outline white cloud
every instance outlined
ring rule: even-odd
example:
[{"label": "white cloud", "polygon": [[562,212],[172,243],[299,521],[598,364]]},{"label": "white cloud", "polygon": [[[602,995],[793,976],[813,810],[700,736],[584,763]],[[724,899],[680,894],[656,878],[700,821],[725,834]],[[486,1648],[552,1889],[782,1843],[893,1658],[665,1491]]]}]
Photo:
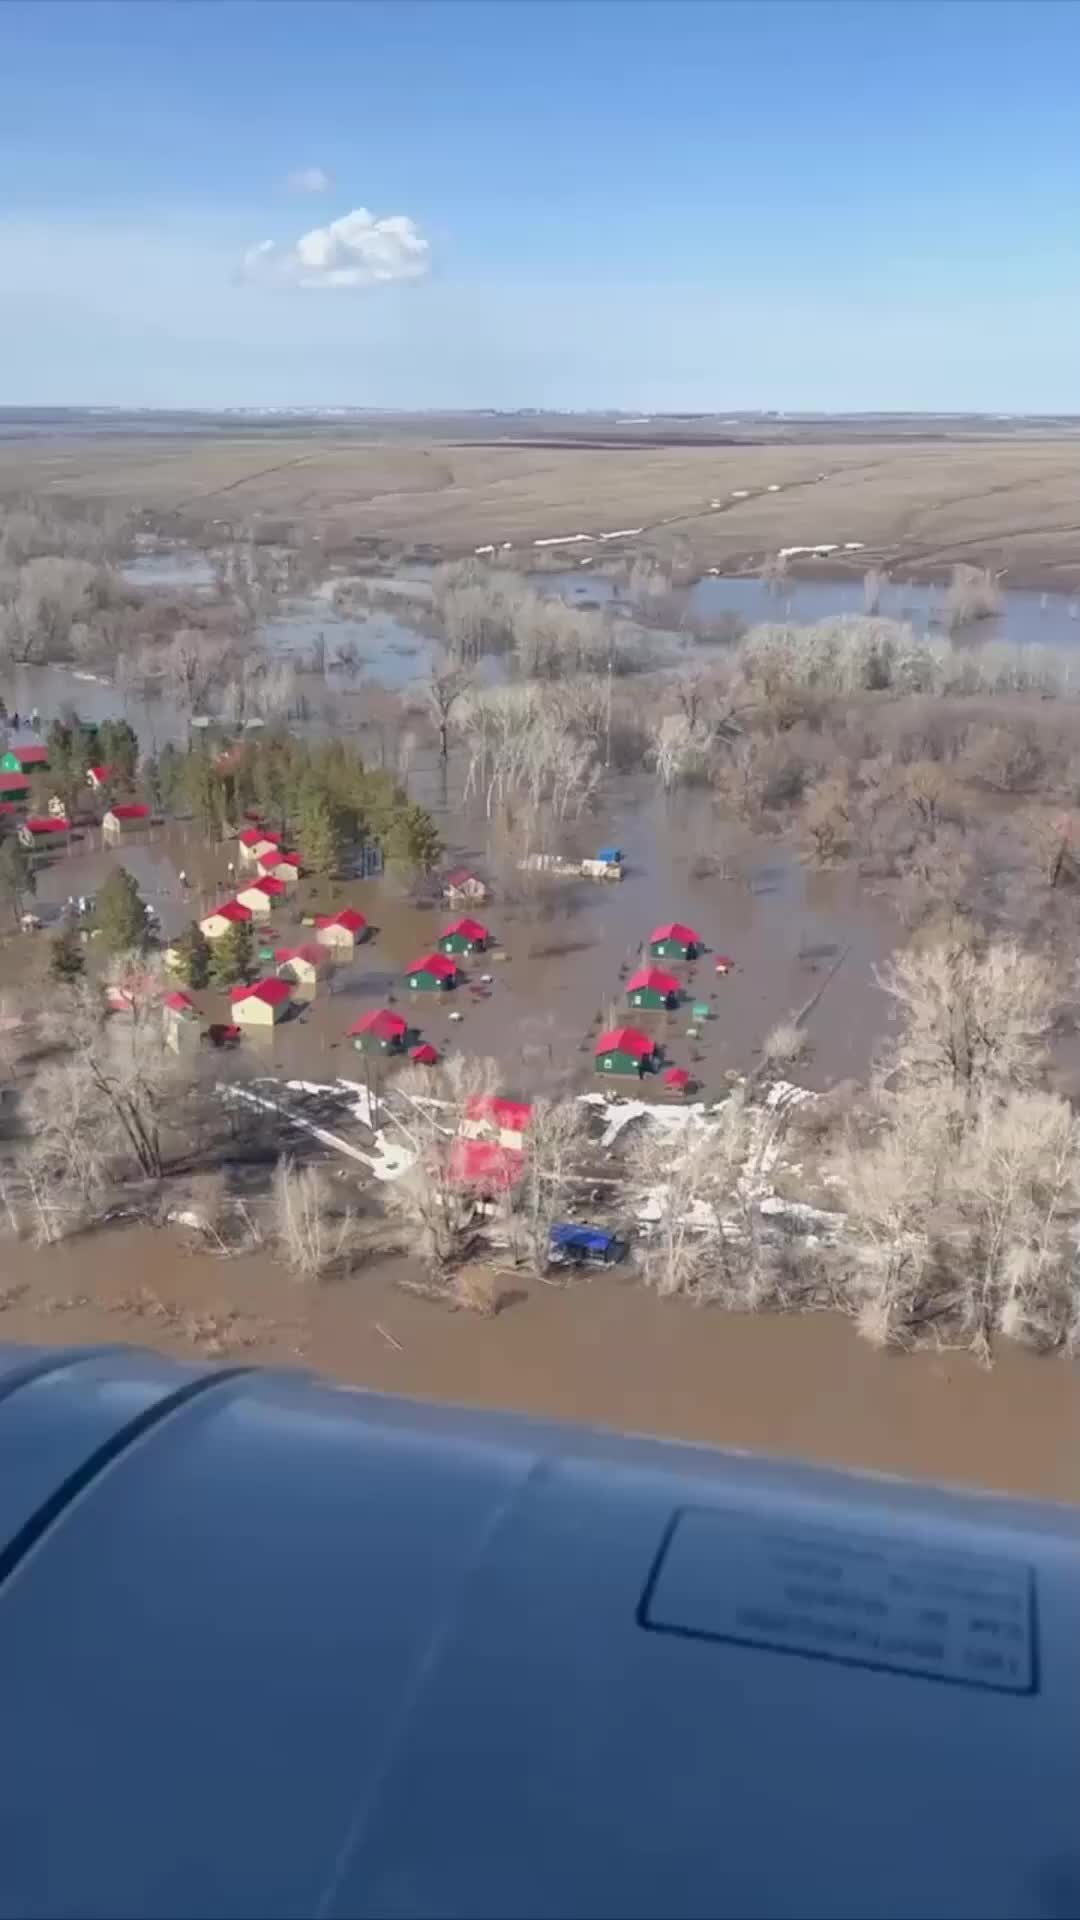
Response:
[{"label": "white cloud", "polygon": [[287,287],[347,289],[424,277],[429,269],[429,244],[410,217],[401,214],[375,218],[367,209],[357,208],[336,220],[301,235],[291,248],[266,239],[246,251],[242,264],[242,277],[258,284]]},{"label": "white cloud", "polygon": [[322,167],[310,166],[292,171],[287,177],[286,184],[291,191],[303,194],[318,194],[328,191],[332,184],[331,176]]}]

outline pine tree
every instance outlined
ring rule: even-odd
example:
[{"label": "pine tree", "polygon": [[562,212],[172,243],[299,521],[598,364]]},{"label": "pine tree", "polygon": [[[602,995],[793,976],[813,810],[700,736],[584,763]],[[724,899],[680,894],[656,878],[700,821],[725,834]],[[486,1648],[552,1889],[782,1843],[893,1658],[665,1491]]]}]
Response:
[{"label": "pine tree", "polygon": [[99,731],[99,749],[102,762],[112,768],[120,780],[127,783],[133,782],[138,762],[138,739],[129,722],[123,719],[107,719],[101,723]]},{"label": "pine tree", "polygon": [[224,819],[223,792],[221,784],[209,759],[205,753],[198,751],[191,755],[186,765],[184,782],[185,798],[197,827],[210,840],[220,837]]},{"label": "pine tree", "polygon": [[406,805],[391,818],[384,840],[384,856],[389,864],[409,867],[420,874],[427,874],[437,865],[442,853],[442,842],[432,817],[420,805]]},{"label": "pine tree", "polygon": [[77,930],[69,926],[54,937],[51,943],[49,966],[51,977],[58,982],[70,983],[81,977],[85,971],[85,952]]},{"label": "pine tree", "polygon": [[176,970],[185,985],[196,990],[206,987],[209,982],[213,960],[213,949],[197,923],[193,921],[177,941],[174,948],[178,964]]},{"label": "pine tree", "polygon": [[345,836],[340,814],[323,792],[309,786],[301,797],[297,826],[297,837],[304,866],[316,875],[333,876],[340,871],[345,856]]},{"label": "pine tree", "polygon": [[247,922],[231,923],[225,934],[213,944],[211,964],[214,985],[226,987],[249,979],[253,970],[253,943],[251,927]]},{"label": "pine tree", "polygon": [[144,945],[147,934],[145,904],[135,881],[125,868],[119,867],[112,872],[97,895],[96,920],[102,944],[107,953],[120,953]]},{"label": "pine tree", "polygon": [[0,841],[0,899],[8,903],[17,927],[22,910],[23,898],[36,892],[36,879],[28,852],[13,836]]}]

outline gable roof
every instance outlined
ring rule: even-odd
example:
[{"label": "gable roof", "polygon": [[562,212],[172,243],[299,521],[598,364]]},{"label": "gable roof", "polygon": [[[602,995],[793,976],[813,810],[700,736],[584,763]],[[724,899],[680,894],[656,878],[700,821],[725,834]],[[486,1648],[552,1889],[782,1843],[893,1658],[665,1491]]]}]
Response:
[{"label": "gable roof", "polygon": [[194,1004],[188,994],[178,989],[167,992],[162,999],[162,1006],[173,1012],[180,1013],[195,1012]]},{"label": "gable roof", "polygon": [[447,876],[445,885],[449,887],[459,887],[471,881],[476,882],[481,885],[486,886],[481,876],[471,869],[464,867],[459,867],[450,872]]},{"label": "gable roof", "polygon": [[499,1126],[511,1131],[524,1132],[530,1123],[533,1109],[529,1103],[498,1095],[477,1094],[469,1097],[465,1105],[465,1116],[471,1120],[489,1119]]},{"label": "gable roof", "polygon": [[338,926],[353,933],[362,931],[368,925],[365,916],[354,908],[343,908],[332,914],[315,915],[315,925],[319,928]]},{"label": "gable roof", "polygon": [[41,744],[30,744],[24,745],[16,744],[7,749],[19,761],[20,765],[46,765],[48,760],[48,750],[46,746]]},{"label": "gable roof", "polygon": [[249,882],[240,890],[245,893],[258,893],[269,899],[282,895],[285,891],[284,883],[270,876],[264,876]]},{"label": "gable roof", "polygon": [[670,1086],[684,1087],[688,1085],[691,1077],[689,1071],[684,1068],[674,1066],[665,1070],[662,1075],[663,1083]]},{"label": "gable roof", "polygon": [[103,764],[88,767],[87,771],[88,777],[92,777],[98,784],[102,784],[112,779],[115,774],[115,770],[112,766]]},{"label": "gable roof", "polygon": [[24,773],[11,770],[0,770],[0,791],[8,793],[24,793],[30,788],[30,777]]},{"label": "gable roof", "polygon": [[631,975],[627,982],[627,991],[646,989],[667,995],[679,992],[679,982],[670,974],[655,966],[642,966]]},{"label": "gable roof", "polygon": [[68,833],[68,823],[65,818],[47,817],[28,817],[23,823],[23,827],[33,835],[46,835],[62,833]]},{"label": "gable roof", "polygon": [[445,939],[451,936],[459,936],[473,942],[489,938],[488,929],[476,920],[466,916],[453,921],[444,929],[438,938]]},{"label": "gable roof", "polygon": [[274,832],[258,827],[250,827],[241,832],[238,837],[239,843],[248,848],[261,844],[268,843],[277,848],[280,844],[280,836]]},{"label": "gable roof", "polygon": [[204,916],[204,920],[215,918],[223,918],[233,923],[248,923],[252,918],[251,910],[234,898],[222,904]]},{"label": "gable roof", "polygon": [[229,996],[230,1000],[233,1004],[254,997],[270,1007],[281,1004],[291,996],[291,989],[288,982],[275,978],[266,978],[249,985],[242,984],[231,988]]},{"label": "gable roof", "polygon": [[598,1055],[619,1051],[640,1059],[648,1058],[655,1050],[654,1042],[639,1030],[626,1025],[608,1031],[600,1036],[595,1044],[594,1053]]},{"label": "gable roof", "polygon": [[495,1142],[456,1137],[451,1145],[447,1163],[447,1177],[453,1184],[482,1186],[494,1190],[505,1190],[522,1177],[524,1155],[517,1150],[504,1147]]},{"label": "gable roof", "polygon": [[370,1033],[381,1039],[401,1038],[407,1030],[407,1024],[402,1017],[385,1008],[371,1010],[358,1018],[347,1030],[349,1036]]},{"label": "gable roof", "polygon": [[649,937],[651,943],[664,940],[675,940],[683,944],[693,944],[698,946],[702,945],[701,936],[683,923],[674,922],[663,924],[655,928]]},{"label": "gable roof", "polygon": [[302,960],[317,968],[325,968],[330,964],[331,958],[325,947],[313,942],[274,949],[274,961],[279,964],[285,964],[291,961]]},{"label": "gable roof", "polygon": [[112,817],[120,820],[129,819],[141,819],[149,816],[150,810],[147,805],[139,803],[122,803],[111,806],[108,810],[105,817]]},{"label": "gable roof", "polygon": [[445,978],[456,975],[457,969],[452,960],[437,953],[429,953],[404,970],[408,974],[426,972],[440,978]]},{"label": "gable roof", "polygon": [[409,1058],[417,1064],[430,1065],[436,1064],[438,1060],[437,1049],[429,1042],[422,1042],[409,1050]]}]

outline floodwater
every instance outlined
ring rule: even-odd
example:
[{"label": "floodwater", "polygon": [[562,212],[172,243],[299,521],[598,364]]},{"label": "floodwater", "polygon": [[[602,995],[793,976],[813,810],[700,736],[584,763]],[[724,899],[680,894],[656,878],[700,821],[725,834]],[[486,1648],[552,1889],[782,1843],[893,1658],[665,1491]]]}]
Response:
[{"label": "floodwater", "polygon": [[403,1263],[379,1262],[316,1289],[294,1282],[265,1253],[229,1261],[190,1251],[172,1232],[116,1227],[45,1251],[6,1246],[0,1331],[6,1340],[83,1343],[118,1339],[243,1363],[303,1365],[376,1390],[498,1408],[796,1458],[1080,1502],[1080,1392],[1075,1364],[1003,1346],[993,1370],[981,1369],[966,1353],[877,1353],[837,1315],[739,1316],[657,1299],[627,1276],[581,1281],[564,1290],[507,1279],[510,1301],[493,1319],[450,1312],[400,1290]]}]

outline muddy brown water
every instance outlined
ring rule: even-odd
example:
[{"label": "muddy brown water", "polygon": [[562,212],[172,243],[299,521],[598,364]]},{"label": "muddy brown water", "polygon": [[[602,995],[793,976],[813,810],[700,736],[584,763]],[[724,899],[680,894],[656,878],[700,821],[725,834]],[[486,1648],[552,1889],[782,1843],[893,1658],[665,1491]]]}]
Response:
[{"label": "muddy brown water", "polygon": [[563,1290],[527,1282],[493,1319],[452,1312],[401,1290],[402,1266],[383,1262],[316,1289],[296,1284],[265,1254],[226,1262],[184,1249],[173,1234],[119,1227],[44,1252],[6,1244],[2,1256],[0,1339],[75,1344],[118,1340],[237,1363],[300,1365],[382,1391],[518,1411],[765,1453],[1080,1502],[1080,1388],[1073,1364],[1005,1346],[990,1371],[960,1353],[889,1354],[869,1349],[839,1316],[737,1316],[657,1299],[625,1276],[583,1281]]}]

